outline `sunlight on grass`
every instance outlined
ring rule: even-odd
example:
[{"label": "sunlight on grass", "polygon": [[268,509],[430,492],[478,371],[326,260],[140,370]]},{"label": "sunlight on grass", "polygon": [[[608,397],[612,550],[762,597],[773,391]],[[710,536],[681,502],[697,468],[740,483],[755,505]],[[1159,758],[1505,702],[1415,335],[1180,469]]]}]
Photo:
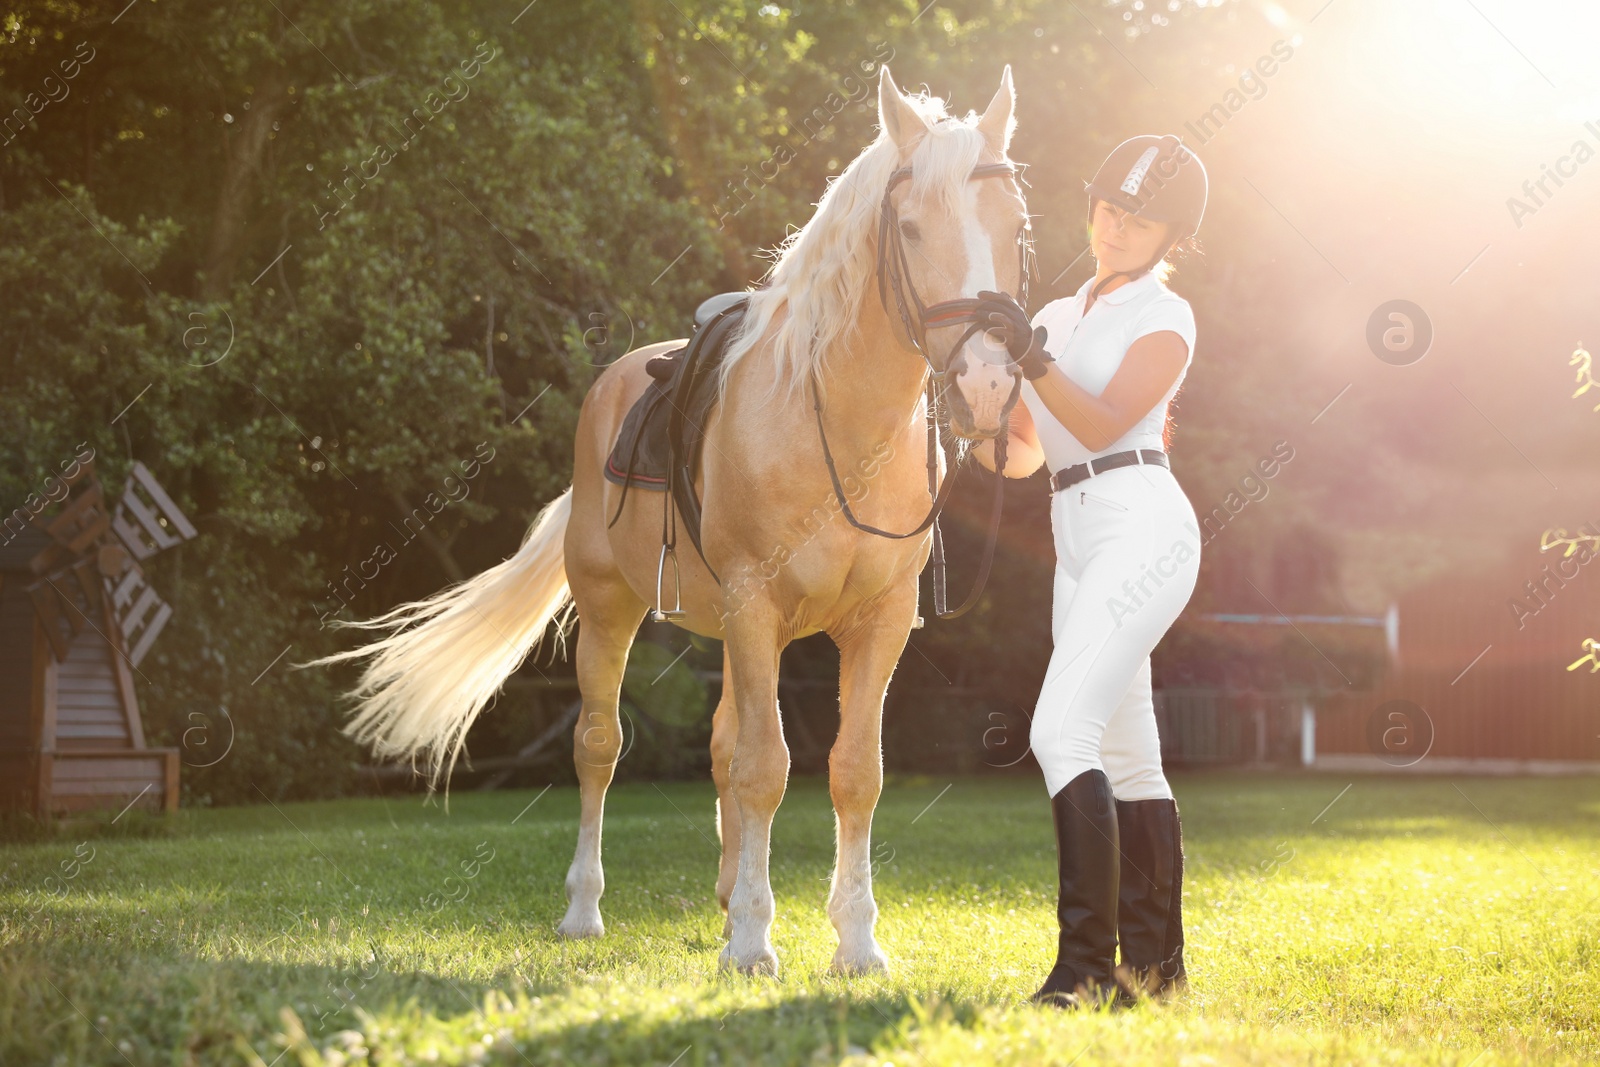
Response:
[{"label": "sunlight on grass", "polygon": [[961,779],[929,809],[949,781],[890,782],[875,824],[873,853],[889,977],[843,979],[825,974],[835,943],[824,909],[832,850],[832,816],[824,782],[796,780],[775,825],[773,879],[779,909],[774,938],[785,972],[777,981],[722,976],[716,969],[723,919],[715,904],[714,792],[698,783],[616,788],[606,822],[606,938],[570,944],[554,935],[578,816],[576,792],[456,794],[448,813],[410,798],[189,812],[136,837],[78,831],[0,849],[0,1063],[586,1063],[1117,1064],[1594,1062],[1600,1055],[1600,924],[1596,924],[1600,781],[1356,779],[1309,777],[1213,776],[1176,779],[1187,832],[1186,920],[1191,988],[1184,1002],[1121,1013],[1069,1015],[1025,1004],[1054,955],[1054,855],[1047,803],[1035,781]]}]

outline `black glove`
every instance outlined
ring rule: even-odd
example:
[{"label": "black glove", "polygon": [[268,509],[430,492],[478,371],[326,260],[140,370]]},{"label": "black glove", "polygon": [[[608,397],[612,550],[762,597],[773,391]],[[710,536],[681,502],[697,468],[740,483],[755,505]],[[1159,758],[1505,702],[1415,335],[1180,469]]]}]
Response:
[{"label": "black glove", "polygon": [[1043,327],[1032,327],[1026,313],[1011,295],[990,291],[980,291],[977,297],[979,302],[976,312],[978,322],[1000,334],[1013,361],[1019,365],[1024,378],[1032,380],[1042,377],[1046,372],[1046,363],[1055,361],[1044,349],[1048,331]]}]

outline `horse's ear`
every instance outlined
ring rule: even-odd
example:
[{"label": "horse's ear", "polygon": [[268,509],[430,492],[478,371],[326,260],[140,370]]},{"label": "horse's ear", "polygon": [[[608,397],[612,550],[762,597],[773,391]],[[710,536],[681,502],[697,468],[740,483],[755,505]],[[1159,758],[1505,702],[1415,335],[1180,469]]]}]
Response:
[{"label": "horse's ear", "polygon": [[999,88],[976,126],[1001,156],[1005,156],[1016,125],[1014,114],[1015,104],[1015,95],[1010,64],[1004,67]]},{"label": "horse's ear", "polygon": [[901,148],[906,148],[915,143],[929,129],[929,125],[898,89],[890,73],[889,68],[886,64],[880,67],[879,100],[879,124]]}]

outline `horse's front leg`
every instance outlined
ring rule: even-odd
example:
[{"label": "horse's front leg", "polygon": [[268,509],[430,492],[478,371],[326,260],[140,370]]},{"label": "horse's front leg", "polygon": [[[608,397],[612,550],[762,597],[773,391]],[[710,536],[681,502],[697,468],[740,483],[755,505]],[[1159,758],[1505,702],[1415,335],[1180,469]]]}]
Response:
[{"label": "horse's front leg", "polygon": [[[722,852],[716,886],[717,900],[722,910],[727,913],[737,875],[740,840],[740,822],[731,784],[731,762],[737,741],[738,725],[734,696],[731,657],[724,646],[722,693],[714,713],[710,746],[712,774],[717,790],[717,828]],[[731,936],[731,917],[725,923],[723,938]]]},{"label": "horse's front leg", "polygon": [[877,909],[872,892],[871,823],[882,785],[881,732],[883,704],[888,682],[903,651],[916,613],[917,587],[915,577],[888,592],[882,600],[864,606],[852,623],[834,635],[841,652],[841,719],[838,737],[830,755],[830,790],[837,818],[837,858],[827,910],[840,942],[830,967],[838,973],[860,973],[886,970],[887,959],[874,938]]},{"label": "horse's front leg", "polygon": [[768,604],[751,603],[729,618],[724,642],[731,665],[737,730],[728,779],[738,817],[739,840],[736,877],[728,906],[728,943],[721,952],[719,964],[747,973],[778,974],[778,959],[769,937],[776,909],[768,872],[771,824],[785,791],[790,760],[782,732],[777,701],[777,670],[783,643],[776,614]]}]

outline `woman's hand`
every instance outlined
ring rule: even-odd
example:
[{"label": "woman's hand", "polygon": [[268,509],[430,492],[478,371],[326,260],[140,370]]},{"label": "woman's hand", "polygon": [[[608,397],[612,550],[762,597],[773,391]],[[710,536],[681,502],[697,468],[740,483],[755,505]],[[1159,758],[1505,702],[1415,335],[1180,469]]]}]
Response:
[{"label": "woman's hand", "polygon": [[1034,380],[1046,374],[1045,364],[1054,360],[1044,349],[1048,334],[1044,327],[1032,327],[1026,313],[1011,295],[992,291],[980,291],[977,298],[979,302],[976,313],[979,322],[1000,334],[1013,361],[1020,365],[1024,378]]}]

